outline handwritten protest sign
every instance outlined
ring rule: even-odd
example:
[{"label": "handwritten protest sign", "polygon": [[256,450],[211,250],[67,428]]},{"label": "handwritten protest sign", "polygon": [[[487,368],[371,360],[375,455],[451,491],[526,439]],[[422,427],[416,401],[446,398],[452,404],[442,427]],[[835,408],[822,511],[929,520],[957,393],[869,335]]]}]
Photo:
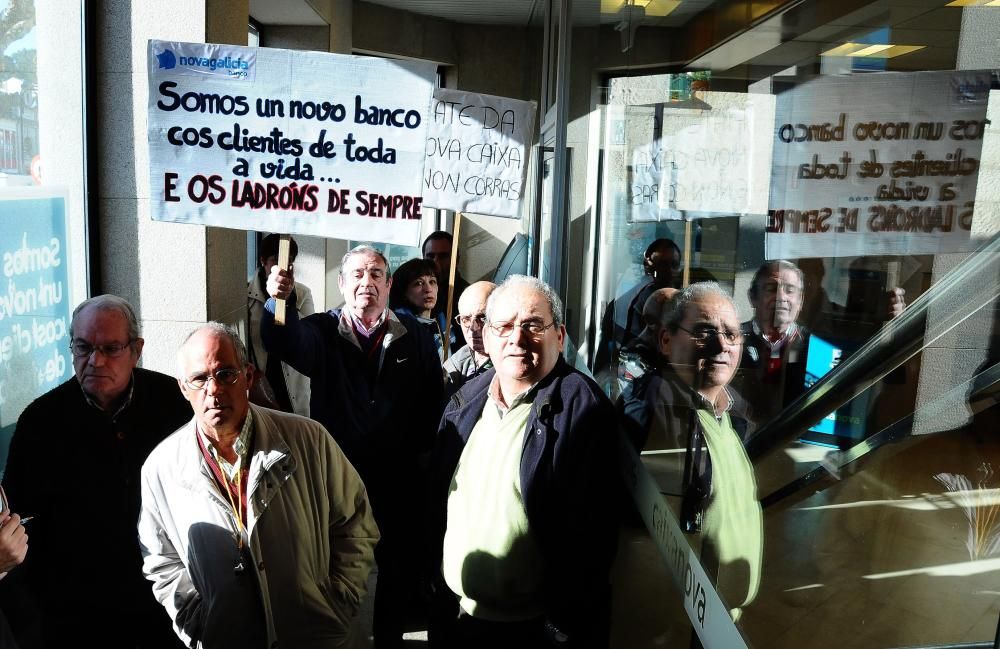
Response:
[{"label": "handwritten protest sign", "polygon": [[73,371],[69,350],[70,299],[68,281],[66,197],[47,189],[8,189],[0,193],[0,269],[4,275],[0,295],[0,430],[15,424],[17,415],[36,397],[66,380]]},{"label": "handwritten protest sign", "polygon": [[423,179],[424,204],[438,208],[515,218],[519,217],[528,159],[528,145],[531,140],[536,109],[536,103],[461,91],[438,89],[434,94],[426,147],[426,163]]},{"label": "handwritten protest sign", "polygon": [[149,132],[151,200],[153,220],[344,238],[357,238],[410,245],[418,244],[422,203],[420,184],[435,69],[434,64],[310,52],[151,40],[149,44]]},{"label": "handwritten protest sign", "polygon": [[766,231],[767,258],[832,257],[861,255],[928,254],[965,251],[974,246],[970,237],[990,84],[990,73],[971,71],[895,73],[820,78],[780,94],[777,99],[771,200]]},{"label": "handwritten protest sign", "polygon": [[766,213],[770,163],[770,139],[769,135],[774,113],[773,96],[723,92],[700,93],[699,100],[674,104],[667,103],[651,117],[662,122],[654,127],[659,136],[634,148],[631,154],[630,202],[632,221],[651,221],[669,219],[689,219]]}]

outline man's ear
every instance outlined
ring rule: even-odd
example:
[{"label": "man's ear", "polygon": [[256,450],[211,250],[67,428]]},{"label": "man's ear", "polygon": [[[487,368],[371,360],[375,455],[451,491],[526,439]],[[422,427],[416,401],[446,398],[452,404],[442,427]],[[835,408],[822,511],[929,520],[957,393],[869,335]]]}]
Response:
[{"label": "man's ear", "polygon": [[659,340],[659,351],[662,356],[669,357],[670,346],[671,338],[668,326],[664,326],[660,331]]},{"label": "man's ear", "polygon": [[144,344],[144,340],[142,337],[138,337],[133,343],[135,351],[135,356],[137,362],[141,356]]},{"label": "man's ear", "polygon": [[257,371],[255,367],[252,363],[248,363],[245,369],[246,378],[247,382],[247,387],[248,393],[252,390],[256,381]]},{"label": "man's ear", "polygon": [[178,378],[177,380],[179,388],[183,396],[187,401],[191,402],[191,397],[187,387],[182,379]]}]

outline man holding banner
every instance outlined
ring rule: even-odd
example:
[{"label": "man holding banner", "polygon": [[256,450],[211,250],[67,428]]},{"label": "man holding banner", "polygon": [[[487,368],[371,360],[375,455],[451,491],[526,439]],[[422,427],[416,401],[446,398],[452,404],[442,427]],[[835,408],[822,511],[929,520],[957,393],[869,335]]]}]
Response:
[{"label": "man holding banner", "polygon": [[[269,352],[280,354],[294,369],[311,378],[311,416],[330,431],[365,482],[382,538],[376,550],[378,581],[375,597],[375,638],[377,647],[401,647],[406,602],[415,590],[416,568],[420,563],[414,538],[418,538],[423,491],[417,456],[431,447],[443,397],[443,375],[433,337],[412,316],[394,314],[387,306],[391,279],[388,261],[379,250],[362,244],[349,251],[342,260],[338,284],[346,302],[345,307],[299,319],[294,307],[287,309],[287,323],[281,327],[274,322],[275,299],[268,299],[262,321],[262,339]],[[294,273],[273,267],[266,286],[270,297],[294,301]]]}]

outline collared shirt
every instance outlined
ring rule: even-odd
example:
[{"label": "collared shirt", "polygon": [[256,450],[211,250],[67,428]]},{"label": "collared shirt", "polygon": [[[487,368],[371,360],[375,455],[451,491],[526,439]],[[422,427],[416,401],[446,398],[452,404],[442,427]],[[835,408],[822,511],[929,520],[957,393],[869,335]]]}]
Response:
[{"label": "collared shirt", "polygon": [[772,343],[759,326],[755,318],[751,323],[753,331],[770,349],[772,358],[780,357],[782,350],[784,346],[798,330],[798,325],[794,322],[789,325],[777,340]]},{"label": "collared shirt", "polygon": [[530,403],[534,398],[534,391],[538,384],[537,382],[522,392],[518,394],[512,399],[510,404],[505,404],[500,388],[499,377],[495,375],[491,381],[488,391],[488,401],[492,403],[497,409],[502,419],[508,412],[524,402]]},{"label": "collared shirt", "polygon": [[727,401],[725,408],[720,412],[714,403],[701,393],[692,388],[691,390],[694,394],[696,398],[696,405],[700,405],[700,407],[712,413],[717,420],[721,420],[724,415],[730,411],[734,404],[734,400],[726,385],[722,389]]},{"label": "collared shirt", "polygon": [[463,450],[454,473],[447,503],[447,524],[443,546],[442,571],[449,588],[459,596],[461,609],[475,617],[496,621],[514,621],[531,619],[543,613],[541,575],[543,571],[542,555],[530,527],[521,490],[520,467],[526,425],[531,414],[534,389],[527,390],[513,399],[510,409],[506,409],[495,398],[498,389],[491,385],[490,396]]},{"label": "collared shirt", "polygon": [[[126,398],[118,408],[111,415],[111,419],[114,421],[132,402],[134,390],[134,375],[130,375],[130,378]],[[80,388],[87,403],[91,406],[102,412],[106,412],[98,403],[94,401],[88,393],[83,388],[81,383]]]},{"label": "collared shirt", "polygon": [[356,331],[368,338],[369,338],[380,328],[387,318],[388,309],[385,309],[371,328],[365,326],[361,319],[356,316],[353,311],[349,311],[349,313]]},{"label": "collared shirt", "polygon": [[205,447],[228,479],[234,480],[238,472],[243,466],[251,444],[253,429],[253,420],[252,411],[248,409],[244,423],[240,433],[233,446],[237,456],[235,463],[231,464],[221,455],[206,434],[196,424],[196,429]]}]

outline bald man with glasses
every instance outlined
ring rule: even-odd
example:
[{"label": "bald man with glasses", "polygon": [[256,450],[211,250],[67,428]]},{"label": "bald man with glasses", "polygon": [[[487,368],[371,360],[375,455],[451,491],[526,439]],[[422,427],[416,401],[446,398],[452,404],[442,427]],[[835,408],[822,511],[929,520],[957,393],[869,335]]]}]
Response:
[{"label": "bald man with glasses", "polygon": [[745,402],[729,386],[739,366],[744,339],[733,301],[715,282],[700,282],[687,287],[674,297],[660,334],[661,353],[669,362],[658,372],[645,375],[626,389],[618,403],[624,427],[638,448],[652,452],[647,460],[680,524],[716,582],[718,593],[732,606],[731,613],[738,619],[741,607],[753,600],[759,587],[763,537],[761,508],[758,501],[754,470],[745,448],[753,431],[748,422]]},{"label": "bald man with glasses", "polygon": [[139,469],[152,449],[191,416],[173,377],[137,367],[144,346],[135,312],[127,300],[108,294],[85,300],[72,313],[68,345],[72,355],[74,376],[28,405],[17,421],[3,483],[13,510],[34,518],[26,527],[31,539],[26,561],[0,583],[0,589],[25,608],[13,613],[6,599],[3,604],[22,648],[34,647],[76,647],[82,637],[95,637],[102,647],[179,647],[168,618],[153,598],[141,572],[141,559],[135,528],[139,513]]},{"label": "bald man with glasses", "polygon": [[561,301],[551,287],[534,278],[514,275],[493,291],[486,304],[485,346],[495,367],[465,384],[447,404],[432,462],[431,526],[433,531],[430,566],[434,597],[430,638],[432,647],[489,649],[515,647],[526,649],[556,646],[607,647],[610,620],[609,573],[617,542],[616,499],[620,494],[616,463],[616,430],[612,406],[598,386],[562,359],[566,334]]}]

